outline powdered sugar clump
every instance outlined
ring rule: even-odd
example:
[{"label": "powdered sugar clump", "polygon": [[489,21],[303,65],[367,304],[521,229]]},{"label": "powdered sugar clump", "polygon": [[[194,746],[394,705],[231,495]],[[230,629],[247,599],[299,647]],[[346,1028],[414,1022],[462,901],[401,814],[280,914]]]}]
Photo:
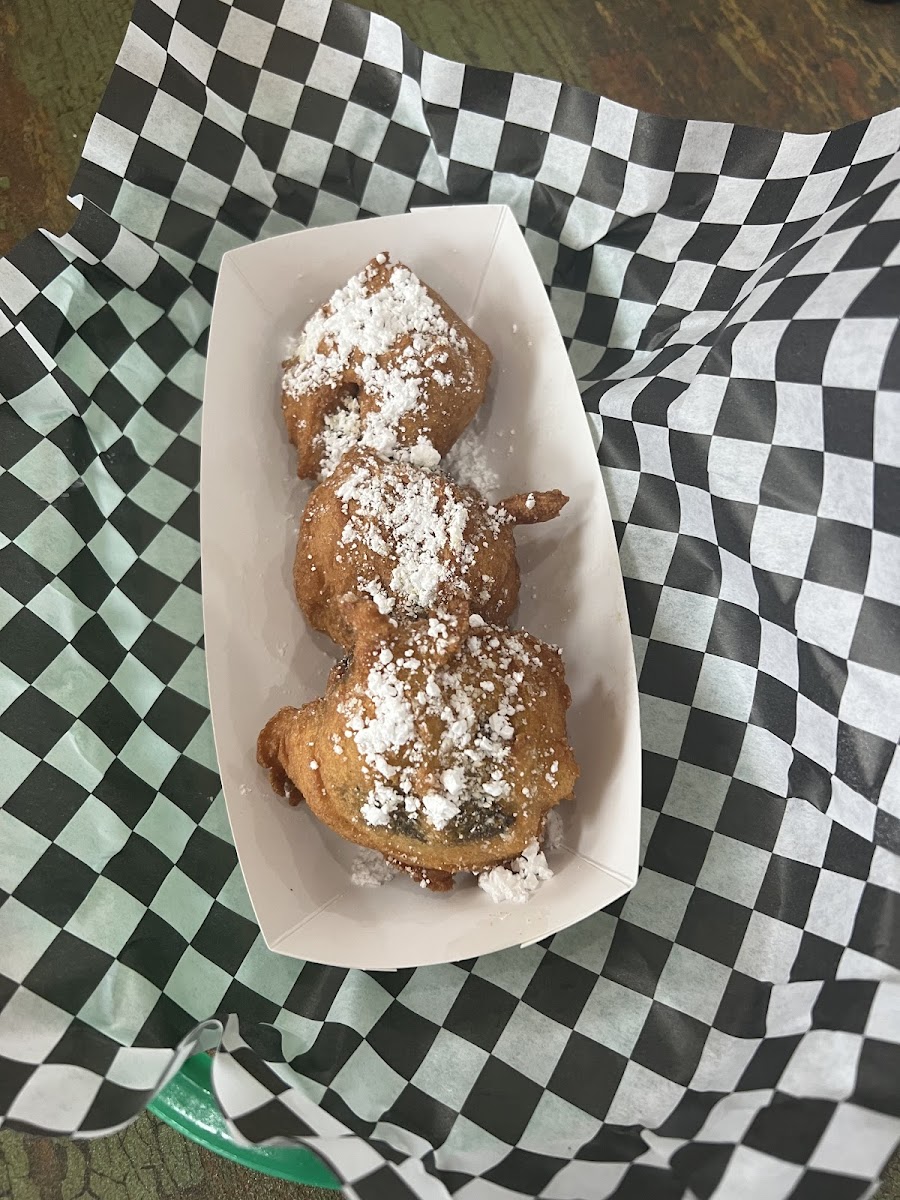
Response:
[{"label": "powdered sugar clump", "polygon": [[378,887],[390,881],[396,873],[394,869],[379,852],[369,849],[363,849],[354,860],[351,867],[351,884],[360,887]]},{"label": "powdered sugar clump", "polygon": [[525,847],[522,854],[509,865],[495,867],[479,875],[478,884],[495,903],[525,903],[543,882],[552,878],[553,874],[540,847],[535,840]]},{"label": "powdered sugar clump", "polygon": [[[419,408],[425,382],[429,377],[449,388],[455,381],[449,367],[448,347],[466,352],[468,341],[446,320],[441,309],[418,278],[406,266],[390,265],[383,287],[374,282],[384,263],[368,264],[312,316],[288,352],[291,359],[285,371],[283,385],[288,396],[298,397],[326,389],[343,391],[342,408],[354,418],[340,423],[335,414],[325,418],[325,429],[317,438],[322,455],[320,478],[327,477],[339,459],[338,445],[360,442],[389,457],[398,450],[397,434],[399,422]],[[434,467],[440,455],[425,437],[405,453],[410,460]],[[374,404],[362,418],[353,387],[363,392]],[[460,381],[461,385],[472,384],[469,378]]]},{"label": "powdered sugar clump", "polygon": [[414,466],[430,469],[436,468],[441,460],[441,456],[429,440],[420,437],[414,446],[399,450],[395,457],[400,461],[409,463]]},{"label": "powdered sugar clump", "polygon": [[444,829],[458,814],[460,808],[457,802],[451,795],[439,793],[430,793],[422,798],[422,807],[428,820],[436,830]]},{"label": "powdered sugar clump", "polygon": [[395,599],[387,591],[378,579],[360,581],[359,587],[372,598],[380,614],[387,615],[392,611],[395,605]]}]

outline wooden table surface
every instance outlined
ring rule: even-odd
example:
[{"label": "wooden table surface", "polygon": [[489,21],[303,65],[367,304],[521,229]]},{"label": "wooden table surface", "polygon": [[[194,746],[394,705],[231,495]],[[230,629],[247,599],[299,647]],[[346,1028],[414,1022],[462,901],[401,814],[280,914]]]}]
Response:
[{"label": "wooden table surface", "polygon": [[[376,0],[371,6],[401,23],[426,49],[475,64],[524,71],[567,81],[644,109],[670,115],[727,120],[807,132],[842,125],[900,104],[900,5],[867,3],[863,0],[666,0],[442,0]],[[0,75],[5,87],[0,113],[0,254],[39,224],[63,232],[72,217],[64,197],[130,14],[131,0],[0,0]]]},{"label": "wooden table surface", "polygon": [[[717,119],[808,132],[846,124],[900,104],[900,4],[870,4],[859,0],[601,0],[378,0],[370,6],[401,23],[425,49],[474,64],[559,78],[643,109],[675,116]],[[71,221],[66,189],[123,36],[131,7],[130,0],[0,0],[0,74],[4,97],[0,109],[0,254],[39,224],[61,233]],[[248,1200],[297,1200],[317,1193],[252,1174],[197,1148],[146,1115],[127,1132],[98,1142],[73,1144],[0,1132],[0,1196],[12,1200],[153,1200],[176,1192],[192,1200],[243,1196]],[[882,1200],[900,1200],[900,1173],[896,1161],[881,1193]]]}]

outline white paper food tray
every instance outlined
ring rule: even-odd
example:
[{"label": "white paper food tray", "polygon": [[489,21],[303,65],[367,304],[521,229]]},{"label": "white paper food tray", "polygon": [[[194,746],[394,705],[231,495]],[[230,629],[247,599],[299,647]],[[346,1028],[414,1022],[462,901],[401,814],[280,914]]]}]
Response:
[{"label": "white paper food tray", "polygon": [[[265,942],[280,953],[325,964],[381,970],[458,960],[537,940],[602,909],[633,886],[637,873],[640,812],[640,745],[638,695],[623,587],[608,505],[580,397],[545,290],[521,232],[506,206],[440,208],[299,232],[229,252],[222,260],[213,314],[204,393],[201,465],[201,532],[205,639],[211,706],[220,773],[236,848]],[[492,348],[495,366],[482,418],[485,451],[499,481],[493,498],[526,490],[561,488],[572,498],[558,520],[517,531],[523,585],[516,623],[563,648],[573,701],[567,724],[581,771],[574,804],[565,806],[565,847],[549,856],[555,875],[526,903],[497,905],[470,881],[448,894],[432,894],[401,877],[378,889],[353,887],[348,869],[359,851],[324,828],[304,807],[292,808],[274,794],[255,760],[256,734],[282,704],[299,705],[321,694],[337,649],[309,629],[293,598],[292,567],[298,521],[310,487],[295,477],[295,453],[287,441],[280,412],[280,361],[287,342],[319,304],[382,249],[405,263],[443,296]]]}]

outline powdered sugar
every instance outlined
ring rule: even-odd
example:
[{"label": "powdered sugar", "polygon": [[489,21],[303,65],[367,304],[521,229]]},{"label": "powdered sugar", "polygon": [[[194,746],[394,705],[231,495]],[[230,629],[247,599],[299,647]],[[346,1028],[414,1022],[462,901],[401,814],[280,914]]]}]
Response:
[{"label": "powdered sugar", "polygon": [[428,793],[422,800],[422,808],[430,824],[437,830],[443,829],[459,814],[460,806],[458,802],[450,796],[440,793]]},{"label": "powdered sugar", "polygon": [[552,878],[553,874],[537,841],[532,841],[518,858],[507,866],[498,866],[479,875],[478,884],[495,903],[525,903],[542,883]]},{"label": "powdered sugar", "polygon": [[[358,586],[372,596],[382,615],[391,612],[397,600],[408,616],[434,609],[442,584],[461,585],[475,558],[475,546],[466,537],[470,513],[444,477],[372,459],[359,461],[334,491],[347,517],[341,536],[343,545],[360,544],[381,557],[394,562],[387,590],[380,579],[362,577]],[[487,509],[483,517],[491,529],[498,530],[504,518],[500,511]]]},{"label": "powdered sugar", "polygon": [[370,670],[367,682],[367,696],[374,711],[371,716],[364,716],[362,712],[351,713],[348,728],[353,730],[357,746],[363,756],[383,779],[391,779],[398,774],[398,768],[387,761],[385,754],[396,754],[415,739],[415,722],[403,679],[398,673],[397,664],[392,662],[381,662]]},{"label": "powdered sugar", "polygon": [[358,398],[350,397],[345,405],[327,414],[324,419],[324,430],[320,436],[321,454],[320,477],[324,478],[332,473],[343,456],[360,441],[361,423]]},{"label": "powdered sugar", "polygon": [[477,427],[479,421],[467,427],[444,457],[442,463],[442,469],[444,473],[458,483],[475,488],[480,494],[488,496],[495,491],[499,484],[499,477],[496,471],[490,466],[483,441],[483,435]]},{"label": "powdered sugar", "polygon": [[366,823],[374,827],[385,827],[390,824],[392,815],[403,803],[403,797],[393,789],[382,784],[376,784],[370,793],[368,798],[361,806],[361,814]]},{"label": "powdered sugar", "polygon": [[[529,661],[528,652],[519,636],[504,631],[503,642],[487,633],[498,644],[489,659],[494,678],[492,690],[485,690],[468,654],[465,662],[438,663],[456,632],[456,618],[443,616],[420,626],[410,653],[397,657],[384,650],[368,672],[364,699],[353,696],[339,708],[374,781],[360,811],[364,821],[373,826],[389,826],[398,812],[414,818],[421,815],[435,830],[442,830],[465,809],[484,824],[490,811],[512,791],[512,780],[507,771],[515,714],[524,711],[520,690],[524,673],[512,670],[513,661]],[[466,642],[469,655],[481,655],[481,638],[471,635]],[[420,731],[425,726],[431,731],[428,744],[423,743]],[[486,837],[505,828],[501,821]]]},{"label": "powdered sugar", "polygon": [[[287,395],[296,397],[327,389],[341,392],[342,410],[351,413],[352,419],[340,422],[334,413],[317,439],[322,456],[319,477],[327,477],[339,459],[336,446],[361,442],[388,457],[398,451],[398,423],[418,407],[427,378],[449,388],[455,381],[449,366],[448,346],[466,352],[468,341],[445,318],[440,307],[409,268],[390,264],[383,280],[385,264],[375,261],[341,287],[310,319],[289,351],[290,359],[282,382]],[[426,438],[405,451],[408,459],[434,467],[441,457]],[[357,388],[373,403],[361,417],[359,402],[350,389]],[[459,383],[472,384],[468,378]]]},{"label": "powdered sugar", "polygon": [[354,860],[351,867],[351,881],[353,885],[360,887],[379,887],[388,882],[395,876],[396,872],[379,852],[369,849],[363,849]]},{"label": "powdered sugar", "polygon": [[374,579],[360,581],[359,586],[364,591],[372,598],[379,612],[383,615],[391,613],[395,606],[395,599],[387,591],[379,580]]},{"label": "powdered sugar", "polygon": [[[414,466],[431,469],[437,468],[441,460],[441,456],[430,441],[421,436],[414,446],[397,451],[395,457],[402,462],[407,462]],[[437,378],[436,372],[433,378]]]}]

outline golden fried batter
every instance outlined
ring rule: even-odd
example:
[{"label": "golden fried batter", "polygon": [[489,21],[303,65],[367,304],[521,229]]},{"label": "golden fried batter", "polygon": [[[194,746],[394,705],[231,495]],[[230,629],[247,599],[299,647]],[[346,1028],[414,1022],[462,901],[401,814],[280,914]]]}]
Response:
[{"label": "golden fried batter", "polygon": [[327,477],[347,450],[360,443],[385,454],[432,466],[450,448],[483,401],[492,359],[490,350],[431,289],[422,284],[409,269],[380,253],[311,317],[283,367],[282,406],[288,434],[298,453],[298,475],[302,478]]},{"label": "golden fried batter", "polygon": [[325,696],[299,709],[281,708],[259,735],[257,756],[279,794],[295,789],[318,818],[350,842],[372,848],[437,891],[448,889],[457,871],[481,872],[515,858],[541,834],[547,812],[571,794],[579,771],[566,735],[566,712],[570,699],[560,652],[526,633],[487,625],[480,618],[434,617],[401,626],[376,614],[361,634],[352,656],[333,670]]},{"label": "golden fried batter", "polygon": [[507,622],[516,605],[520,586],[513,531],[516,524],[547,520],[557,515],[568,499],[560,491],[530,493],[489,506],[472,488],[457,486],[439,474],[410,465],[384,461],[371,451],[357,449],[347,454],[333,473],[313,490],[301,521],[293,573],[297,601],[311,624],[348,649],[353,645],[361,615],[369,607],[407,621],[433,611],[474,612],[497,625]]}]

